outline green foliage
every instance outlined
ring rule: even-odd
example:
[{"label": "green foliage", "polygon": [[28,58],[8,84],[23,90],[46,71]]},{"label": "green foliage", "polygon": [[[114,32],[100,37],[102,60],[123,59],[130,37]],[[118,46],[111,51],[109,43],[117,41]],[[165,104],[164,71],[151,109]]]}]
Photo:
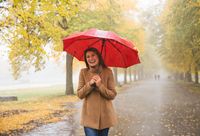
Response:
[{"label": "green foliage", "polygon": [[[104,2],[92,1],[92,0],[90,1],[84,1],[83,6],[79,13],[78,13],[77,17],[72,18],[69,23],[72,29],[71,31],[82,31],[86,29],[92,28],[96,28],[106,30],[110,30],[114,31],[116,28],[117,22],[120,18],[121,13],[119,5],[117,4],[115,0],[112,0]],[[112,3],[113,5],[110,4]]]},{"label": "green foliage", "polygon": [[68,27],[67,20],[76,15],[78,11],[78,6],[77,8],[78,1],[76,0],[61,1],[51,0],[50,1],[46,0],[42,1],[38,0],[26,1],[28,0],[13,0],[12,6],[8,7],[9,14],[5,17],[4,21],[0,22],[0,28],[5,29],[10,33],[6,37],[10,44],[9,49],[10,49],[9,54],[9,58],[12,68],[13,74],[15,79],[19,78],[21,73],[28,70],[32,67],[35,68],[35,71],[38,71],[44,68],[45,61],[48,56],[45,48],[47,44],[52,44],[52,50],[58,51],[62,50],[62,39],[68,32],[66,31]]},{"label": "green foliage", "polygon": [[192,67],[198,66],[200,63],[200,30],[200,20],[199,22],[200,15],[200,11],[199,4],[198,0],[179,0],[175,1],[170,0],[166,1],[168,2],[167,6],[166,6],[162,16],[162,23],[165,30],[165,34],[164,36],[165,40],[163,42],[164,45],[158,49],[160,53],[163,57],[163,59],[166,63],[167,66],[172,70],[187,71]]},{"label": "green foliage", "polygon": [[14,0],[8,8],[8,15],[5,14],[4,21],[0,22],[0,28],[6,30],[7,35],[5,37],[9,44],[9,58],[12,68],[15,79],[19,78],[23,71],[27,71],[31,68],[33,68],[37,71],[43,69],[45,65],[45,61],[47,57],[51,57],[46,51],[47,45],[50,46],[51,54],[53,53],[53,56],[59,55],[62,50],[62,38],[76,31],[82,31],[89,28],[96,28],[113,31],[129,39],[138,43],[138,46],[143,45],[143,29],[138,25],[134,24],[134,21],[127,23],[132,24],[131,27],[127,27],[126,22],[128,22],[124,20],[123,10],[127,8],[122,6],[123,1],[111,0],[101,0],[103,1],[85,0],[82,1],[78,0],[59,0],[61,1],[53,0],[34,0],[30,1],[26,0]]}]

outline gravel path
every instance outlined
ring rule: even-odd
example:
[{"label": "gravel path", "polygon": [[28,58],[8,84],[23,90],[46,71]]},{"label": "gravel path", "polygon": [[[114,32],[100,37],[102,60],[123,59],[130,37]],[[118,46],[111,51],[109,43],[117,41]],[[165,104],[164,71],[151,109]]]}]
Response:
[{"label": "gravel path", "polygon": [[[190,92],[184,88],[173,83],[169,81],[142,81],[130,84],[123,86],[123,91],[119,92],[114,102],[115,108],[118,115],[118,123],[115,127],[110,129],[110,136],[200,136],[200,94]],[[69,117],[65,117],[65,120],[61,122],[45,125],[34,130],[28,133],[23,135],[24,136],[84,136],[82,127],[79,125],[79,121],[82,102],[72,105],[79,110],[75,115]]]},{"label": "gravel path", "polygon": [[110,134],[114,136],[115,135],[130,136],[200,136],[200,95],[192,93],[182,87],[177,85],[172,82],[166,81],[142,81],[136,85],[132,84],[133,86],[123,91],[118,97],[115,102],[115,106],[117,110],[119,117],[119,124],[112,130]]}]

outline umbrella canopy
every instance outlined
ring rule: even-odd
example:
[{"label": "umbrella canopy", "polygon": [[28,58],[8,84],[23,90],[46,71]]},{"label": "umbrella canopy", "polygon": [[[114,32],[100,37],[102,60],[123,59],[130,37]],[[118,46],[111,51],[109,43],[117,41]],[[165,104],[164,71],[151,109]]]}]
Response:
[{"label": "umbrella canopy", "polygon": [[90,29],[86,31],[73,34],[63,39],[63,50],[67,52],[81,61],[84,61],[84,52],[87,48],[92,47],[96,48],[101,54],[106,65],[108,66],[115,67],[119,67],[126,68],[132,65],[140,63],[139,57],[138,55],[138,51],[134,45],[133,44],[133,43],[123,38],[122,38],[113,32],[109,31],[105,31],[96,29]]}]

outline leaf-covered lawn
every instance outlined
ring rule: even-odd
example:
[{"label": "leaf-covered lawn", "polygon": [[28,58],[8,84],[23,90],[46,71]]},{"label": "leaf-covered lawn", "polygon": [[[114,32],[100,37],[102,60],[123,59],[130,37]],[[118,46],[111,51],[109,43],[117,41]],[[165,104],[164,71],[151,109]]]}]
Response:
[{"label": "leaf-covered lawn", "polygon": [[192,82],[178,81],[177,82],[181,87],[186,89],[187,90],[188,90],[193,93],[200,93],[200,84],[196,84],[193,82]]},{"label": "leaf-covered lawn", "polygon": [[40,97],[55,97],[65,95],[65,85],[51,85],[53,86],[39,87],[30,87],[19,89],[2,90],[0,90],[0,96],[17,96],[18,100],[21,101],[26,101],[32,99],[30,100],[37,99]]},{"label": "leaf-covered lawn", "polygon": [[62,117],[68,114],[70,114],[76,111],[75,109],[70,109],[65,107],[65,105],[72,103],[70,102],[75,102],[79,99],[75,96],[56,96],[54,97],[41,97],[24,101],[6,102],[1,102],[0,107],[0,135],[2,134],[6,135],[7,134],[15,135],[24,132],[28,131],[34,128],[43,124],[54,122],[56,122],[62,119]]}]

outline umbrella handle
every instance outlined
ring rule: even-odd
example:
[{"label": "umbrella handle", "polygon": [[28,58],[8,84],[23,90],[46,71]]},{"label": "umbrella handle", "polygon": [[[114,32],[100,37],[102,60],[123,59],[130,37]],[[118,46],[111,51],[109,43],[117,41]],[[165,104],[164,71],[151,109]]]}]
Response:
[{"label": "umbrella handle", "polygon": [[106,40],[104,39],[102,39],[102,43],[101,54],[102,54],[103,49],[105,45]]}]

